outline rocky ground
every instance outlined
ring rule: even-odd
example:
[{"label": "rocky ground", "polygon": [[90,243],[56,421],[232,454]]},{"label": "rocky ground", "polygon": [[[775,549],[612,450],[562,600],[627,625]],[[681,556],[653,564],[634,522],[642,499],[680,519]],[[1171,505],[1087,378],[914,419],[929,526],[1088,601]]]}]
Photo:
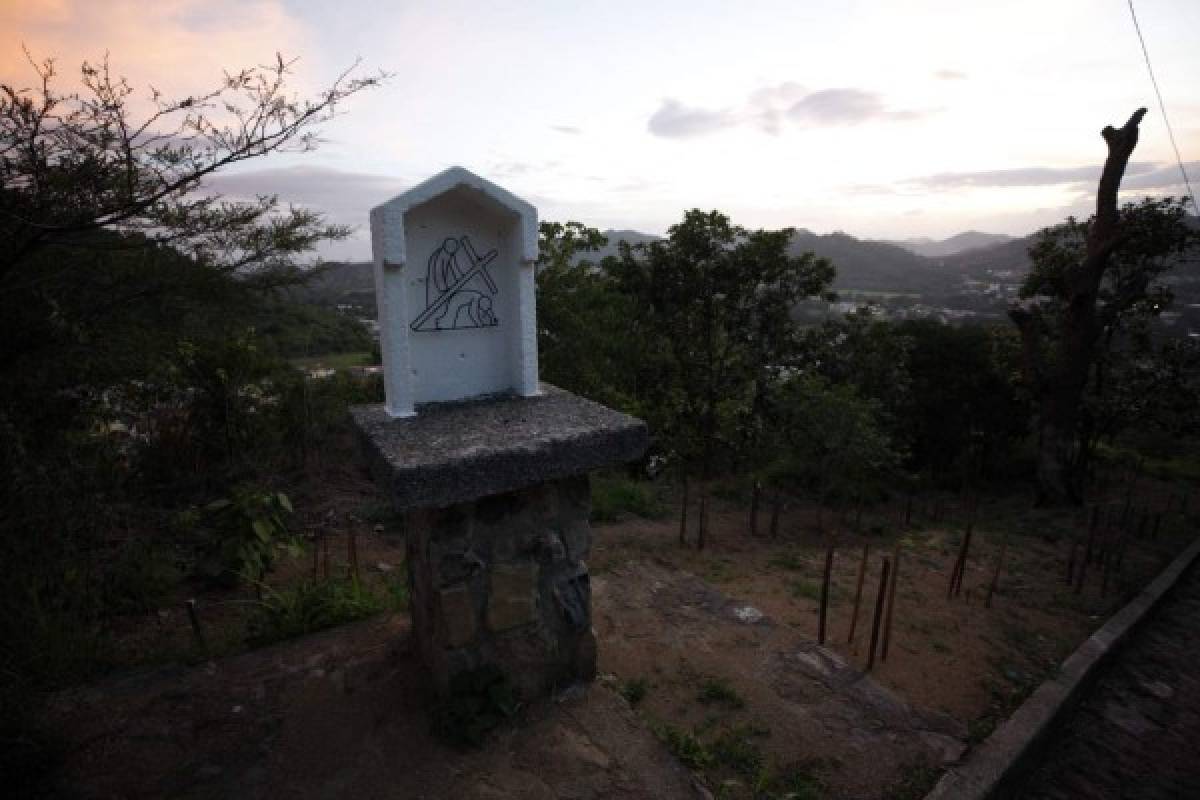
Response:
[{"label": "rocky ground", "polygon": [[634,650],[656,681],[703,683],[701,676],[728,676],[733,693],[713,706],[685,702],[681,717],[663,706],[670,694],[652,690],[639,711],[632,709],[612,676],[586,687],[571,688],[556,699],[521,710],[516,720],[493,732],[482,748],[451,748],[431,733],[428,698],[403,618],[371,621],[194,667],[138,674],[58,696],[51,718],[68,754],[60,778],[69,795],[85,798],[217,797],[594,798],[703,798],[705,791],[674,754],[662,719],[714,734],[738,729],[756,741],[740,761],[691,764],[726,795],[756,778],[764,784],[802,766],[824,796],[876,796],[912,762],[939,764],[960,754],[966,728],[946,715],[916,711],[837,656],[687,573],[641,563],[596,579],[596,621],[604,657],[629,665]]}]

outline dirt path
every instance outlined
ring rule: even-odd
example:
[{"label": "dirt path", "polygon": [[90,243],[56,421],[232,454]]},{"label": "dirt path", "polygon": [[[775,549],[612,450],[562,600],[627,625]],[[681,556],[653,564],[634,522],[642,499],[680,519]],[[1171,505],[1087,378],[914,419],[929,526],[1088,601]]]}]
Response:
[{"label": "dirt path", "polygon": [[1125,645],[1057,735],[1032,777],[1019,796],[1025,798],[1133,798],[1153,800],[1200,797],[1200,745],[1200,678],[1194,667],[1200,646],[1200,569],[1193,567],[1150,620]]},{"label": "dirt path", "polygon": [[457,798],[496,800],[504,798],[696,798],[691,777],[658,743],[619,696],[599,683],[525,710],[518,722],[494,733],[483,748],[464,752],[447,746],[431,735],[424,686],[415,656],[406,650],[407,623],[394,619],[359,624],[190,669],[161,671],[63,694],[55,701],[51,719],[69,754],[60,777],[65,796],[83,798]]}]

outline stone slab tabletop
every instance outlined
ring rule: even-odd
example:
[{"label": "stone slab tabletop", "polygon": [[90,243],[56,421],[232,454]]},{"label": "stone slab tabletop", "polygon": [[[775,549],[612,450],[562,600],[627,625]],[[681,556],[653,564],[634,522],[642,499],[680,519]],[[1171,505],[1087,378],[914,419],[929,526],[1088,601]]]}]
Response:
[{"label": "stone slab tabletop", "polygon": [[381,404],[352,407],[351,413],[376,479],[385,483],[396,511],[445,507],[578,474],[641,457],[648,446],[648,433],[644,422],[548,384],[541,384],[539,397],[504,396],[461,402],[418,406],[415,417],[391,418]]}]

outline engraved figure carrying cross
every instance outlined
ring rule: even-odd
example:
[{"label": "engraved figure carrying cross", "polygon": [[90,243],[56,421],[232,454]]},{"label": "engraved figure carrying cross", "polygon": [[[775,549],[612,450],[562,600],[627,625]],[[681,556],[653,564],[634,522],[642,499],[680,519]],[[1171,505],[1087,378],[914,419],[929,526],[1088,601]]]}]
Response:
[{"label": "engraved figure carrying cross", "polygon": [[493,297],[499,290],[486,267],[497,257],[497,250],[493,249],[482,255],[477,254],[468,236],[464,235],[458,238],[447,237],[431,255],[427,265],[426,290],[426,307],[410,326],[413,331],[451,330],[497,326],[498,322],[493,309]]}]

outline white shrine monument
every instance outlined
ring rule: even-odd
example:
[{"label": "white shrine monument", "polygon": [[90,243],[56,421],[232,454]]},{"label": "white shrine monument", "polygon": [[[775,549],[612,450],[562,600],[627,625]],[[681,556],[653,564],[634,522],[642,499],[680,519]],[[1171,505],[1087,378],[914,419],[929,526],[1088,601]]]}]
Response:
[{"label": "white shrine monument", "polygon": [[500,669],[520,697],[531,699],[595,676],[596,642],[591,626],[590,583],[586,561],[590,547],[590,470],[639,458],[648,446],[647,430],[642,421],[538,381],[535,271],[538,252],[537,209],[497,185],[455,166],[373,209],[370,215],[386,403],[350,409],[372,472],[404,519],[414,638],[437,692],[452,693],[455,680],[481,669]]},{"label": "white shrine monument", "polygon": [[538,390],[535,296],[535,266],[538,248],[537,209],[492,183],[458,167],[452,167],[370,211],[376,292],[388,414],[398,417],[413,416],[417,404],[504,393],[533,397]]}]

